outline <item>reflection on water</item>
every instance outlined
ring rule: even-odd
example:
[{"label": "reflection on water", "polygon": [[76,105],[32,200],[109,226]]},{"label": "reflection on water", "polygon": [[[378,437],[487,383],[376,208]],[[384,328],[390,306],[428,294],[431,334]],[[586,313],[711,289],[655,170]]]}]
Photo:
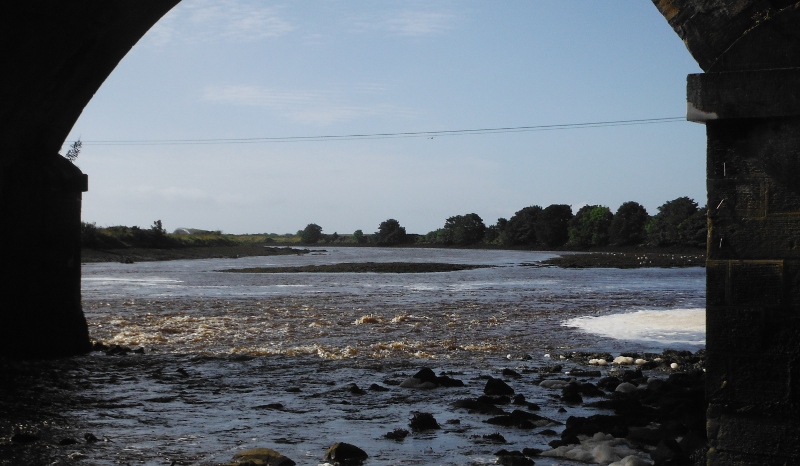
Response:
[{"label": "reflection on water", "polygon": [[[83,267],[84,310],[94,339],[147,349],[145,355],[109,356],[98,353],[68,360],[8,365],[2,371],[15,374],[13,385],[7,379],[0,407],[3,435],[29,422],[45,440],[24,447],[0,439],[0,461],[43,454],[49,462],[68,464],[79,458],[86,464],[212,464],[226,461],[238,450],[261,446],[274,448],[301,464],[320,464],[325,447],[342,440],[356,444],[371,453],[369,464],[492,464],[497,446],[480,439],[498,429],[449,405],[456,399],[481,395],[486,375],[497,376],[505,366],[523,372],[551,363],[544,354],[584,349],[613,352],[662,349],[661,341],[623,341],[561,325],[572,317],[605,316],[636,310],[663,311],[704,307],[704,269],[572,270],[530,266],[552,255],[532,252],[407,249],[331,248],[327,254],[131,264],[91,264]],[[215,272],[227,268],[307,265],[360,261],[403,261],[487,264],[497,267],[446,273],[418,274],[240,274]],[[578,407],[559,414],[560,403],[530,375],[510,382],[517,392],[542,406],[542,415],[560,421],[586,410]],[[398,388],[398,383],[424,365],[465,381],[464,387],[419,391]],[[438,432],[413,434],[402,443],[381,438],[385,432],[406,427],[413,411],[431,412],[445,428]],[[531,431],[503,430],[509,449],[545,446],[552,438]],[[92,431],[102,442],[59,447],[62,437],[79,437]],[[365,390],[373,383],[389,389],[358,395],[349,388],[353,382]],[[543,458],[537,464],[557,464]]]}]

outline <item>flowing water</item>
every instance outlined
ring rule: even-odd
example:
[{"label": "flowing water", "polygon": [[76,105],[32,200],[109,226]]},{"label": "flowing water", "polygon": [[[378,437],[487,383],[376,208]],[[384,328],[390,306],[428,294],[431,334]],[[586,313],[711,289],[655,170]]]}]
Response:
[{"label": "flowing water", "polygon": [[[481,416],[451,407],[456,399],[480,396],[488,375],[499,377],[503,367],[526,373],[569,351],[660,351],[665,348],[699,349],[704,343],[701,309],[705,307],[704,269],[559,269],[538,264],[553,254],[536,252],[426,249],[331,248],[305,255],[125,264],[105,263],[83,265],[83,301],[93,339],[145,349],[146,353],[111,356],[99,353],[63,361],[17,364],[5,368],[21,383],[35,387],[18,400],[6,394],[27,417],[5,426],[2,435],[26,429],[44,432],[44,453],[0,439],[0,460],[13,464],[11,456],[42,454],[50,464],[222,464],[243,449],[269,446],[301,464],[322,465],[325,448],[338,441],[356,444],[371,454],[367,465],[412,464],[494,464],[497,449],[545,448],[552,437],[514,428],[500,428],[508,443],[497,446],[482,436],[500,431]],[[232,268],[331,264],[346,262],[438,262],[486,265],[491,267],[447,273],[410,274],[346,273],[246,274],[220,272]],[[564,405],[528,376],[508,383],[542,408],[540,414],[561,423],[570,415],[586,415],[586,408],[557,411]],[[399,383],[423,366],[464,381],[466,387],[419,390],[399,388]],[[384,433],[407,426],[414,412],[431,412],[443,429],[412,434],[400,442],[383,438]],[[88,431],[100,438],[98,443],[54,446],[62,438],[80,438]],[[570,464],[542,458],[536,464]],[[368,389],[373,383],[388,390]]]}]

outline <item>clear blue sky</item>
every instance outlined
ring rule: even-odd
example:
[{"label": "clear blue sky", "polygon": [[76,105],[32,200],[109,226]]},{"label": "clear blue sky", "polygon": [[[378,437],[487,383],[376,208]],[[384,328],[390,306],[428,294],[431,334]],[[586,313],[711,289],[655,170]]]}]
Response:
[{"label": "clear blue sky", "polygon": [[90,191],[84,194],[83,219],[104,226],[123,224],[147,227],[160,218],[169,231],[179,227],[218,229],[231,233],[294,232],[313,222],[329,233],[373,232],[386,218],[396,218],[409,232],[422,233],[441,227],[448,216],[475,212],[489,225],[528,205],[571,204],[575,211],[584,204],[603,204],[615,211],[622,202],[638,200],[652,215],[663,202],[686,195],[705,205],[705,127],[687,122],[581,129],[453,136],[243,144],[99,145],[92,141],[256,138],[410,132],[563,124],[685,116],[685,75],[701,72],[680,40],[649,0],[438,1],[434,2],[327,0],[278,3],[259,0],[183,0],[136,45],[89,103],[68,139],[86,141],[77,164],[89,177]]}]

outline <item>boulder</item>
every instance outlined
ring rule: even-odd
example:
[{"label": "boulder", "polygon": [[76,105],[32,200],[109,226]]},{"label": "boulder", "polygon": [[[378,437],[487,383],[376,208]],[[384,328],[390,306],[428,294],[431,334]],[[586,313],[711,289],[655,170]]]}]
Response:
[{"label": "boulder", "polygon": [[489,396],[506,395],[513,395],[515,390],[503,381],[503,380],[491,377],[490,376],[484,388],[484,393]]},{"label": "boulder", "polygon": [[360,448],[354,445],[344,442],[340,442],[329,447],[325,454],[325,460],[330,462],[335,465],[340,465],[344,466],[353,465],[360,465],[368,458],[368,454]]},{"label": "boulder", "polygon": [[291,466],[295,466],[295,462],[279,453],[269,448],[255,448],[237,453],[232,459],[231,466]]},{"label": "boulder", "polygon": [[432,414],[428,413],[421,412],[413,413],[413,416],[409,424],[412,430],[416,431],[440,429],[440,426]]}]

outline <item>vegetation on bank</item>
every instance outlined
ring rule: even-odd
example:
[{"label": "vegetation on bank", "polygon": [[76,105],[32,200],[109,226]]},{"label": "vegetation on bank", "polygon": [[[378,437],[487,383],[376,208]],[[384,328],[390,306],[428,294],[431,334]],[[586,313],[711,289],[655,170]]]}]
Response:
[{"label": "vegetation on bank", "polygon": [[687,249],[699,249],[705,247],[707,234],[706,207],[699,207],[695,201],[687,197],[681,197],[658,206],[658,212],[651,216],[642,205],[634,201],[623,203],[614,213],[607,206],[595,205],[583,206],[574,214],[570,205],[554,204],[543,208],[537,205],[529,206],[518,211],[508,219],[500,218],[492,225],[487,226],[481,217],[474,213],[453,216],[446,219],[442,227],[423,235],[408,233],[398,220],[390,218],[380,223],[376,232],[369,234],[360,229],[350,234],[325,234],[321,225],[312,223],[293,234],[266,233],[262,234],[233,235],[215,231],[180,228],[171,233],[166,232],[159,219],[149,228],[114,226],[101,228],[92,223],[83,223],[81,235],[83,248],[104,250],[133,248],[174,249],[198,247],[225,247],[267,245],[362,245],[383,246],[416,245],[469,247],[507,247],[531,249],[570,250],[602,249],[606,247],[637,247]]}]

